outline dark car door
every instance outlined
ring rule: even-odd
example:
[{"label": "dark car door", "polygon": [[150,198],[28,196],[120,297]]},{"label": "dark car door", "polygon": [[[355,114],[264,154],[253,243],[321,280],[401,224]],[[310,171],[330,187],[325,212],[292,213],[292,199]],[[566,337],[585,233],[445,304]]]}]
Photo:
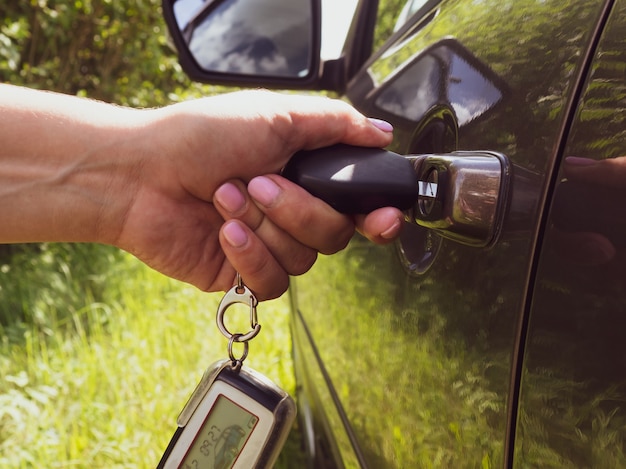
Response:
[{"label": "dark car door", "polygon": [[538,269],[531,284],[533,291],[522,376],[515,461],[521,467],[626,468],[626,344],[626,267],[624,249],[626,245],[626,126],[626,2],[620,1],[613,7],[594,54],[590,74],[584,85],[560,160],[551,207],[539,253]]},{"label": "dark car door", "polygon": [[[395,128],[395,139],[390,149],[401,154],[485,150],[506,154],[511,167],[511,179],[505,215],[497,241],[485,246],[463,244],[433,230],[407,222],[401,241],[381,248],[356,237],[344,253],[320,260],[309,274],[293,283],[295,359],[302,419],[308,447],[319,458],[315,466],[376,467],[498,467],[511,462],[521,368],[533,288],[540,279],[535,275],[540,243],[546,226],[543,216],[556,178],[554,170],[560,159],[606,9],[605,1],[521,0],[412,1],[412,11],[348,85],[347,96],[365,114],[390,120]],[[393,24],[403,4],[381,0],[378,24]],[[529,390],[535,385],[527,368],[523,416],[542,412]],[[548,315],[553,303],[535,304],[532,316],[559,317]],[[529,359],[538,368],[541,362],[531,347]],[[523,442],[528,439],[528,427],[522,427]]]}]

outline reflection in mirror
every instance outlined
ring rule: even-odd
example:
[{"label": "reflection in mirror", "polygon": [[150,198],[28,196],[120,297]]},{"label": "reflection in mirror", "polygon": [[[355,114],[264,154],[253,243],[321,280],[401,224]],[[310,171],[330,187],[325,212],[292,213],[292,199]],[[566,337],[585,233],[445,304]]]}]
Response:
[{"label": "reflection in mirror", "polygon": [[504,87],[490,70],[467,52],[456,41],[447,40],[419,54],[398,74],[396,78],[384,86],[383,90],[376,100],[376,106],[389,113],[413,121],[420,121],[427,111],[438,105],[447,105],[454,108],[459,127],[478,118],[503,99]]},{"label": "reflection in mirror", "polygon": [[265,0],[261,2],[257,0],[177,0],[174,6],[174,12],[179,29],[194,59],[204,71],[247,75],[281,77],[306,77],[311,70],[313,42],[312,35],[312,6],[310,0]]},{"label": "reflection in mirror", "polygon": [[321,58],[324,60],[335,60],[340,57],[353,19],[358,2],[358,0],[322,0],[321,7],[322,19],[321,24],[322,28],[321,43]]}]

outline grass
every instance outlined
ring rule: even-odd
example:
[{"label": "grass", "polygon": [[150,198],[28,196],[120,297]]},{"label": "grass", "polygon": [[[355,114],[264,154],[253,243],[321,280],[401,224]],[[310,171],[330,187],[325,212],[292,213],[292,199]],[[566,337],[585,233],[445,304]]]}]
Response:
[{"label": "grass", "polygon": [[[227,341],[216,329],[215,316],[220,294],[206,294],[150,270],[131,257],[102,246],[76,245],[44,245],[9,253],[0,267],[0,468],[154,468],[173,433],[177,416],[208,364],[226,357]],[[356,245],[345,253],[321,259],[305,281],[316,288],[298,291],[298,296],[308,321],[371,467],[462,467],[487,469],[501,465],[508,354],[495,348],[482,360],[481,339],[470,343],[450,325],[459,295],[424,279],[409,292],[412,304],[400,312],[392,306],[409,287],[390,274],[398,265],[392,248],[380,249]],[[623,447],[625,423],[618,410],[624,403],[619,389],[604,390],[582,403],[581,382],[564,379],[556,368],[525,374],[526,390],[520,418],[516,462],[526,467],[626,467]],[[258,309],[262,332],[251,343],[247,364],[263,373],[295,396],[287,300],[262,303]],[[297,426],[279,460],[276,468],[305,468]],[[248,310],[244,307],[227,310],[230,331],[247,331]],[[571,455],[570,447],[582,453]]]},{"label": "grass", "polygon": [[[220,295],[202,293],[193,287],[168,279],[144,266],[130,256],[113,253],[105,247],[96,247],[97,258],[111,256],[110,262],[104,262],[98,271],[77,278],[63,254],[65,247],[47,246],[34,256],[30,253],[2,266],[0,305],[4,315],[0,348],[0,468],[68,467],[139,468],[155,467],[175,428],[177,416],[207,365],[226,356],[227,341],[215,327],[215,315]],[[258,309],[262,332],[250,344],[250,354],[246,364],[265,374],[294,396],[287,300],[282,299],[261,304]],[[292,438],[277,467],[297,467],[300,456],[297,438]],[[15,321],[7,321],[7,304],[14,308],[19,290],[23,309]],[[232,315],[236,320],[230,330],[245,330],[246,314],[233,308]],[[87,248],[86,258],[94,258],[92,248]]]}]

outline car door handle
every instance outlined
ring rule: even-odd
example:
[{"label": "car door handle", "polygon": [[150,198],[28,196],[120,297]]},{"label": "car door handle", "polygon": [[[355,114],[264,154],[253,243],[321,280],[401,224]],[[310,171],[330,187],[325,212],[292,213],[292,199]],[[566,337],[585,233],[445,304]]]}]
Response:
[{"label": "car door handle", "polygon": [[368,213],[380,207],[393,206],[404,211],[407,220],[436,231],[442,236],[470,246],[485,247],[495,243],[501,228],[507,201],[510,172],[508,161],[504,155],[489,151],[460,151],[443,154],[428,154],[403,156],[383,149],[358,147],[340,144],[316,150],[297,152],[283,169],[283,176],[301,186],[339,211],[348,214]]}]

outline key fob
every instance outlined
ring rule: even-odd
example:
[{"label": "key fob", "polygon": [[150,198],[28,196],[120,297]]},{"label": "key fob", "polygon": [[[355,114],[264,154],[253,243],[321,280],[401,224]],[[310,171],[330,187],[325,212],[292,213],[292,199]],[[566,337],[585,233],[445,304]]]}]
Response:
[{"label": "key fob", "polygon": [[234,366],[232,361],[224,360],[215,364],[207,370],[178,418],[178,427],[159,464],[158,469],[259,468],[271,468],[284,444],[296,414],[295,403],[289,395],[261,374],[246,367]]}]

